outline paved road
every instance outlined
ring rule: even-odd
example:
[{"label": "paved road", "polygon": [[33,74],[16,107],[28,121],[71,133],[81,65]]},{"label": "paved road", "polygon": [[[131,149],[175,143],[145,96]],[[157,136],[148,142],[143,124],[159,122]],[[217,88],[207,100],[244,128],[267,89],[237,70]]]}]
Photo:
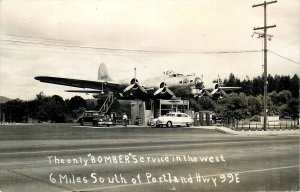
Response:
[{"label": "paved road", "polygon": [[299,191],[299,136],[260,136],[256,137],[229,135],[212,130],[185,128],[158,128],[138,127],[106,128],[81,127],[69,124],[54,124],[28,125],[0,126],[0,191],[4,192],[9,191]]}]

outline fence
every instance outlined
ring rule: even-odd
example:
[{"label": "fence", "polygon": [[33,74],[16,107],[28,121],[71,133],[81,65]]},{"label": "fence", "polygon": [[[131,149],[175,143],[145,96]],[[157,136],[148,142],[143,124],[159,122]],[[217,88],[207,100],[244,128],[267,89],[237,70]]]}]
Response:
[{"label": "fence", "polygon": [[[263,129],[263,125],[261,122],[239,121],[236,121],[228,123],[224,122],[220,122],[222,126],[231,128],[232,130],[239,131],[262,131]],[[289,121],[281,121],[274,123],[268,123],[267,126],[266,130],[272,131],[291,130],[299,130],[299,121],[295,120],[291,120]]]}]

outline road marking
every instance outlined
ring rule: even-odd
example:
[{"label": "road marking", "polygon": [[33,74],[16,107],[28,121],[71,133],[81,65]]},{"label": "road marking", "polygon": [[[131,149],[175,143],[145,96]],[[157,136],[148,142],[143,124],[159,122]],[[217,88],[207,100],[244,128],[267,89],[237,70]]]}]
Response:
[{"label": "road marking", "polygon": [[[107,147],[91,149],[90,148],[84,149],[75,149],[59,150],[55,150],[35,151],[31,151],[7,152],[0,152],[1,155],[20,154],[29,154],[48,153],[68,152],[81,152],[88,151],[109,150],[131,149],[146,149],[157,148],[174,147],[178,147],[197,146],[208,145],[233,144],[237,144],[246,142],[244,141],[235,141],[233,142],[222,142],[206,143],[202,143],[182,144],[177,144],[165,145],[161,145],[143,146],[134,146],[114,147]],[[257,141],[247,141],[247,144],[250,143],[262,142],[259,140]],[[138,143],[137,143],[135,144],[140,144]]]},{"label": "road marking", "polygon": [[[294,165],[290,166],[280,167],[270,168],[262,169],[250,170],[242,171],[232,172],[222,173],[210,175],[206,175],[202,176],[201,174],[201,177],[209,177],[218,176],[222,174],[235,174],[252,173],[258,172],[271,171],[276,170],[287,169],[299,167],[299,165]],[[153,183],[149,183],[143,182],[144,183],[132,184],[128,184],[116,185],[103,187],[95,188],[90,188],[74,190],[77,191],[85,192],[99,190],[112,189],[124,187],[138,186],[150,184],[154,184]],[[195,179],[197,177],[192,177],[192,179]],[[163,181],[162,183],[164,183]]]}]

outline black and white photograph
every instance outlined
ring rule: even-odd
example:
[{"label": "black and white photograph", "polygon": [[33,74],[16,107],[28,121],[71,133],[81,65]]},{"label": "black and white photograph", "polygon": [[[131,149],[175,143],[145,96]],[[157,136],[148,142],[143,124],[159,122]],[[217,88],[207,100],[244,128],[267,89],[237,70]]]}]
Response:
[{"label": "black and white photograph", "polygon": [[0,0],[0,192],[133,192],[157,192],[178,191],[182,192],[217,191],[229,192],[258,191],[300,191],[299,79],[300,69],[300,0],[254,0],[250,1],[232,0],[219,1],[203,0]]}]

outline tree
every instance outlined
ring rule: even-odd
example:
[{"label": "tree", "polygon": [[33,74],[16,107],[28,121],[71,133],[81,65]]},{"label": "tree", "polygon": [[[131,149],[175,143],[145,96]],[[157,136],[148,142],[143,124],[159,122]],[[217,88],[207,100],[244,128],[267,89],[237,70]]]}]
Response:
[{"label": "tree", "polygon": [[224,82],[224,86],[230,86],[232,87],[241,86],[241,82],[240,79],[236,78],[232,72],[229,76],[229,78],[227,81],[225,78]]},{"label": "tree", "polygon": [[247,79],[244,79],[241,83],[241,92],[245,93],[247,95],[253,95],[253,81],[249,79],[248,75],[246,78]]},{"label": "tree", "polygon": [[52,122],[58,122],[60,123],[65,122],[66,118],[66,112],[65,114],[66,109],[65,100],[64,102],[63,98],[57,95],[53,95],[48,101],[47,106],[48,106],[46,110],[48,112],[49,118],[51,121]]},{"label": "tree", "polygon": [[36,116],[37,114],[36,118],[40,121],[47,121],[49,120],[48,107],[48,103],[50,98],[44,95],[43,92],[39,92],[41,93],[37,94],[36,99]]},{"label": "tree", "polygon": [[269,74],[267,78],[268,86],[268,92],[270,92],[277,91],[278,87],[278,85],[274,78]]},{"label": "tree", "polygon": [[222,116],[228,119],[230,123],[236,119],[238,120],[243,119],[250,115],[248,108],[248,104],[247,102],[246,95],[245,94],[241,94],[233,93],[229,95],[228,96],[228,97],[221,99],[218,100],[217,112]]},{"label": "tree", "polygon": [[292,78],[291,81],[291,86],[290,90],[292,94],[293,98],[299,98],[299,78],[296,73]]},{"label": "tree", "polygon": [[209,97],[202,97],[198,99],[197,103],[200,110],[206,110],[215,111],[216,105],[216,101]]},{"label": "tree", "polygon": [[262,113],[263,104],[262,97],[257,96],[257,97],[252,96],[248,96],[247,99],[248,105],[248,109],[251,116],[260,115],[261,111]]},{"label": "tree", "polygon": [[287,108],[288,112],[288,113],[291,117],[291,118],[295,120],[295,119],[299,119],[299,103],[298,99],[293,98],[289,103]]},{"label": "tree", "polygon": [[72,97],[68,103],[67,109],[68,107],[68,112],[73,112],[73,110],[78,110],[80,108],[87,108],[87,103],[82,97],[78,96],[73,96],[75,97]]},{"label": "tree", "polygon": [[16,99],[8,101],[4,104],[4,112],[6,113],[6,117],[5,121],[14,122],[22,122],[27,120],[26,111],[26,102],[23,101],[19,99]]},{"label": "tree", "polygon": [[262,77],[259,76],[253,79],[253,95],[256,96],[264,93],[263,92],[264,87],[263,89],[264,83]]}]

